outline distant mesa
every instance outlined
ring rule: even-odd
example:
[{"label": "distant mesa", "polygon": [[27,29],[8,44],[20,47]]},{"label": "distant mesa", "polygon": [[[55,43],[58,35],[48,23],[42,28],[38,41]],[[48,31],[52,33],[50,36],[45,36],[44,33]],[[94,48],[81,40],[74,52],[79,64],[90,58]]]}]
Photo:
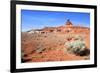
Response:
[{"label": "distant mesa", "polygon": [[30,33],[74,33],[85,32],[89,33],[89,31],[87,30],[91,29],[89,27],[79,26],[74,26],[74,24],[68,19],[66,23],[64,23],[66,24],[61,26],[55,27],[45,27],[41,29],[36,29],[28,31]]}]

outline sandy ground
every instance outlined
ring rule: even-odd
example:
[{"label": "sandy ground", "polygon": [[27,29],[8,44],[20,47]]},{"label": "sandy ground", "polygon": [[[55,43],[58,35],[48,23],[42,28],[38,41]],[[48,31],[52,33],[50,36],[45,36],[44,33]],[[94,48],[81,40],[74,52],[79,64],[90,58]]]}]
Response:
[{"label": "sandy ground", "polygon": [[[22,62],[40,62],[55,61],[67,61],[71,60],[69,61],[74,60],[85,60],[89,59],[89,56],[79,56],[74,54],[70,54],[64,51],[65,46],[64,45],[67,40],[66,39],[67,35],[68,35],[71,33],[67,34],[56,33],[58,34],[53,33],[39,34],[36,33],[32,34],[27,33],[29,32],[25,32],[23,33],[22,34]],[[84,33],[84,34],[80,32],[81,33],[73,33],[73,35],[79,35],[83,37],[85,42],[88,49],[90,48],[90,41],[89,37],[90,39],[90,34],[88,33]]]}]

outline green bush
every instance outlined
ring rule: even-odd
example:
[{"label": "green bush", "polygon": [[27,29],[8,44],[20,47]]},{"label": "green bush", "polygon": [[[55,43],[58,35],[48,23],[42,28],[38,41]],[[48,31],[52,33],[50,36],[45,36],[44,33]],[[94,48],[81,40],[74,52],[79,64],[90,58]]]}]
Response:
[{"label": "green bush", "polygon": [[80,55],[86,48],[85,42],[81,40],[75,40],[77,41],[67,42],[65,44],[66,50],[67,52],[76,54]]}]

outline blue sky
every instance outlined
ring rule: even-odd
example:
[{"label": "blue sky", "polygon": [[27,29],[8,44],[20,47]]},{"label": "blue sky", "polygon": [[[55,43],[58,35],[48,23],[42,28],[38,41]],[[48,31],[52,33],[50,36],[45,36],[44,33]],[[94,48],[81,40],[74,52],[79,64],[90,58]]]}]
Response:
[{"label": "blue sky", "polygon": [[83,26],[89,27],[90,25],[90,13],[86,13],[80,12],[82,13],[76,12],[59,12],[53,11],[55,12],[51,11],[45,11],[31,10],[21,10],[21,21],[22,31],[27,31],[33,29],[40,29],[44,27],[50,27],[48,26],[53,27],[64,25],[68,18],[69,19],[71,20],[74,25],[79,25],[79,24]]}]

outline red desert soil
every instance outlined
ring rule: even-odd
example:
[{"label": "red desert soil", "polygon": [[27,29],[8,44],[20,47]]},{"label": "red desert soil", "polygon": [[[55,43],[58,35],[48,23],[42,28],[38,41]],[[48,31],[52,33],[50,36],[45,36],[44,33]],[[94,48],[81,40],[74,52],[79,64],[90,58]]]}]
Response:
[{"label": "red desert soil", "polygon": [[29,62],[42,62],[55,61],[66,61],[71,60],[69,61],[74,60],[84,60],[85,57],[75,56],[77,55],[71,54],[67,54],[63,52],[65,51],[61,50],[50,50],[52,51],[48,51],[41,54],[37,54],[35,53],[29,55],[28,57],[24,58],[25,59],[30,59]]},{"label": "red desert soil", "polygon": [[85,60],[89,59],[89,56],[81,56],[73,54],[70,54],[64,51],[65,45],[64,47],[65,42],[69,41],[65,39],[68,37],[66,36],[71,35],[75,36],[77,35],[83,38],[85,42],[87,48],[90,49],[90,29],[88,27],[74,26],[71,22],[67,22],[64,26],[54,27],[47,27],[41,30],[35,30],[35,31],[33,30],[25,32],[22,32],[22,41],[21,39],[22,43],[22,62],[41,62],[56,61],[66,61],[71,60],[69,61],[74,60]]}]

